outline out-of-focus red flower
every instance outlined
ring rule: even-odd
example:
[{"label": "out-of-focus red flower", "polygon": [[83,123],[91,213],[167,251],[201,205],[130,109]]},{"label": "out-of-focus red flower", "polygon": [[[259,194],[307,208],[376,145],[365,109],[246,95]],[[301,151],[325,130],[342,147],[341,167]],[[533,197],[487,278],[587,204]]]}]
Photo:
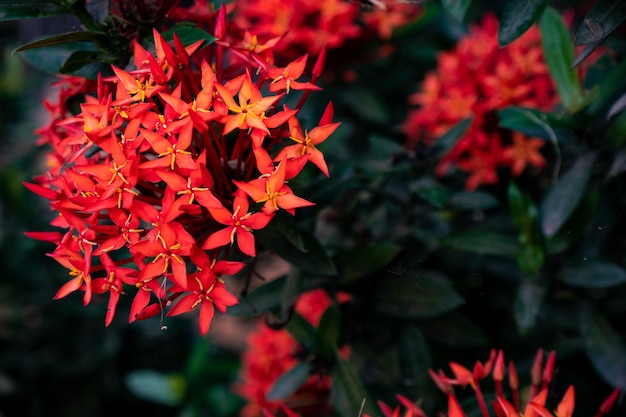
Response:
[{"label": "out-of-focus red flower", "polygon": [[[241,413],[242,417],[260,417],[264,408],[269,413],[275,413],[283,405],[299,412],[304,416],[319,416],[318,412],[325,408],[330,387],[330,379],[324,375],[314,375],[288,399],[284,401],[267,401],[266,396],[276,380],[299,362],[297,356],[301,349],[297,342],[286,329],[275,330],[260,322],[259,327],[248,335],[247,348],[242,355],[242,368],[239,381],[236,385],[236,392],[248,401]],[[300,297],[295,306],[295,311],[302,316],[314,326],[317,326],[324,312],[331,305],[331,299],[322,288],[304,293]]]},{"label": "out-of-focus red flower", "polygon": [[558,98],[543,57],[539,30],[534,26],[510,45],[500,49],[497,39],[498,22],[495,16],[487,14],[479,24],[471,27],[467,35],[460,40],[454,50],[438,55],[436,70],[427,74],[418,92],[411,96],[410,103],[418,107],[410,112],[403,128],[407,136],[407,147],[412,148],[420,141],[430,144],[456,124],[469,117],[473,117],[471,125],[459,141],[440,162],[436,172],[441,175],[455,167],[470,174],[465,187],[471,191],[483,184],[494,184],[498,182],[498,170],[503,167],[509,169],[514,176],[518,176],[528,167],[542,168],[547,164],[539,151],[545,141],[528,138],[521,134],[508,132],[498,126],[497,111],[512,106],[520,106],[549,111],[556,105]]},{"label": "out-of-focus red flower", "polygon": [[336,49],[347,45],[360,38],[377,38],[385,40],[390,39],[394,29],[408,23],[419,15],[419,7],[414,4],[397,4],[392,2],[383,10],[373,7],[365,7],[357,2],[352,2],[341,0],[239,0],[234,11],[234,21],[237,26],[245,30],[253,30],[259,38],[266,40],[281,36],[283,40],[277,50],[277,54],[292,60],[305,53],[316,56],[324,46],[330,49]]}]

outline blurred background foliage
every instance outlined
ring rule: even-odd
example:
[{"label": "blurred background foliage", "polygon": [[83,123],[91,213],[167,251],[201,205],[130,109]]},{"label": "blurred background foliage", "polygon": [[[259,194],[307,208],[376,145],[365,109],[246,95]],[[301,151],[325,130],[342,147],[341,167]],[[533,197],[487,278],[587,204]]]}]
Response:
[{"label": "blurred background foliage", "polygon": [[[585,92],[597,88],[590,105],[574,110],[561,106],[551,114],[540,115],[548,125],[538,136],[557,135],[560,179],[555,185],[550,178],[557,156],[546,151],[551,164],[543,176],[503,174],[499,182],[471,192],[464,189],[466,175],[458,171],[443,178],[433,175],[438,158],[465,132],[462,124],[442,138],[438,149],[420,145],[407,151],[401,126],[409,114],[408,99],[428,72],[436,67],[438,52],[452,49],[472,22],[477,22],[488,11],[502,17],[507,2],[425,1],[421,18],[393,33],[394,52],[381,58],[377,43],[329,53],[329,67],[356,74],[355,81],[328,80],[315,100],[333,100],[341,127],[323,147],[333,176],[328,180],[312,172],[302,181],[303,196],[323,208],[313,217],[299,216],[301,229],[318,237],[325,253],[302,257],[302,253],[276,246],[276,230],[259,235],[260,244],[288,260],[302,260],[298,274],[277,273],[280,279],[305,289],[320,287],[351,294],[353,300],[336,312],[337,329],[321,328],[316,344],[293,322],[287,327],[331,368],[336,385],[359,391],[363,387],[349,378],[355,370],[372,397],[391,402],[397,393],[419,400],[426,411],[445,410],[445,398],[435,390],[426,370],[446,368],[450,359],[467,365],[486,358],[490,348],[501,348],[517,363],[519,375],[527,375],[536,348],[556,349],[558,368],[553,391],[559,398],[569,384],[577,385],[577,416],[590,415],[613,388],[626,386],[626,252],[624,212],[626,202],[624,180],[626,124],[623,101],[626,84],[624,31],[619,28],[602,44],[613,51],[609,59],[599,61],[586,77]],[[124,412],[155,416],[236,416],[244,401],[230,389],[237,376],[246,331],[264,309],[282,315],[285,311],[284,286],[259,285],[203,339],[189,319],[150,320],[129,325],[117,318],[108,329],[102,325],[106,301],[84,308],[78,295],[56,303],[51,300],[66,274],[46,255],[49,245],[23,237],[25,230],[47,230],[51,214],[42,200],[21,185],[42,170],[42,149],[36,148],[33,130],[44,121],[40,102],[52,79],[9,52],[32,38],[28,23],[0,22],[3,49],[0,88],[0,416],[101,416]],[[499,113],[500,125],[514,130],[536,135],[538,124],[514,111]],[[575,29],[594,2],[550,2],[551,8],[572,10]],[[332,355],[345,342],[354,352],[349,367]],[[330,266],[323,273],[315,270],[320,258]],[[549,229],[546,218],[556,219],[558,231]],[[122,300],[119,317],[129,310],[129,302]],[[471,4],[463,16],[454,16],[464,4]],[[467,407],[468,416],[479,412]]]}]

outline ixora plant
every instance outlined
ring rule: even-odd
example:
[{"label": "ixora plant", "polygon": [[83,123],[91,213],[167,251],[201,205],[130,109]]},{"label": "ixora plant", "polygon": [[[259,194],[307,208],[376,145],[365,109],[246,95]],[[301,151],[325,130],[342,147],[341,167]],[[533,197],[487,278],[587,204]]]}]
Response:
[{"label": "ixora plant", "polygon": [[[244,402],[236,412],[244,416],[423,416],[446,412],[450,417],[607,415],[623,408],[620,392],[626,387],[626,254],[624,250],[626,99],[626,67],[619,35],[609,37],[626,17],[622,1],[601,0],[584,10],[557,11],[542,0],[510,1],[500,10],[465,1],[432,2],[307,0],[209,2],[168,0],[112,1],[61,0],[47,1],[0,2],[3,20],[69,14],[79,20],[82,30],[37,40],[17,49],[32,65],[60,75],[56,98],[44,102],[50,120],[35,132],[46,149],[45,172],[23,184],[50,204],[53,230],[25,232],[27,236],[54,246],[48,255],[69,272],[53,298],[81,296],[85,306],[96,300],[106,305],[105,325],[112,327],[120,310],[129,311],[128,322],[161,317],[192,313],[202,336],[211,336],[216,311],[244,319],[263,318],[248,335],[230,387]],[[197,404],[182,411],[203,414],[198,386],[208,383],[190,377],[186,392],[166,395],[170,405]],[[269,254],[288,262],[288,271],[247,291],[253,278],[262,277],[256,266]],[[512,360],[506,368],[503,350],[531,377],[521,381]],[[465,368],[487,351],[490,359]],[[453,375],[436,370],[448,363]],[[388,406],[397,398],[402,407]],[[578,27],[574,43],[571,28]]]}]

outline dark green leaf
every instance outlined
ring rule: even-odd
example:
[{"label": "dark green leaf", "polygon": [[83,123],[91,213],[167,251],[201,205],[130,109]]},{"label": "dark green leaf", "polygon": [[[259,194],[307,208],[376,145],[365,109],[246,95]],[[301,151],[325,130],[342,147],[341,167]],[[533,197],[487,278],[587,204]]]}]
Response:
[{"label": "dark green leaf", "polygon": [[197,27],[197,26],[187,23],[178,23],[171,29],[163,33],[164,38],[170,42],[173,38],[173,34],[175,33],[183,44],[185,47],[197,41],[202,40],[204,41],[203,46],[213,43],[216,39],[215,37],[204,30]]},{"label": "dark green leaf", "polygon": [[183,401],[186,389],[185,379],[180,375],[174,374],[165,374],[151,370],[135,370],[126,375],[126,383],[130,391],[138,397],[156,403],[171,406],[179,405]]},{"label": "dark green leaf", "polygon": [[[84,42],[77,42],[42,48],[32,49],[21,52],[20,55],[31,65],[41,71],[55,75],[59,73],[65,62],[77,51],[92,51],[94,54],[98,52],[93,44]],[[99,72],[106,76],[112,74],[111,66],[102,62],[91,62],[74,71],[73,75],[80,76],[92,79],[96,79]]]},{"label": "dark green leaf", "polygon": [[37,40],[24,45],[14,50],[13,53],[32,49],[52,46],[76,42],[105,41],[106,39],[105,35],[96,32],[86,31],[80,31],[78,32],[70,32],[56,35]]},{"label": "dark green leaf", "polygon": [[286,399],[300,388],[309,378],[311,374],[311,367],[309,363],[305,362],[299,363],[279,377],[273,384],[266,396],[266,400],[271,401],[277,401]]},{"label": "dark green leaf", "polygon": [[559,12],[549,6],[545,11],[541,19],[541,28],[544,57],[547,63],[552,77],[555,83],[563,104],[568,111],[574,113],[584,105],[581,86],[577,71],[572,69],[572,65],[574,61],[574,46],[571,40],[571,34]]},{"label": "dark green leaf", "polygon": [[488,338],[481,328],[468,318],[463,315],[453,313],[422,322],[420,326],[425,336],[444,346],[454,348],[487,346],[490,343]]},{"label": "dark green leaf", "polygon": [[295,312],[288,322],[286,327],[289,333],[309,352],[315,352],[317,340],[316,334],[316,330],[308,321]]},{"label": "dark green leaf", "polygon": [[447,189],[433,178],[429,176],[425,176],[413,182],[409,185],[409,189],[413,192],[417,194],[417,196],[439,209],[443,208],[449,197],[449,194]]},{"label": "dark green leaf", "polygon": [[[401,374],[403,383],[411,389],[414,389],[410,398],[420,398],[427,402],[433,402],[430,400],[434,395],[434,385],[428,374],[428,370],[432,368],[431,361],[431,356],[427,344],[418,327],[413,324],[409,324],[402,329],[398,345],[398,354]],[[430,404],[421,404],[426,408]]]},{"label": "dark green leaf", "polygon": [[446,207],[455,210],[485,210],[497,207],[500,205],[499,200],[491,194],[480,191],[473,192],[460,192],[452,194],[446,202]]},{"label": "dark green leaf", "polygon": [[584,342],[587,355],[595,369],[605,381],[614,387],[622,387],[626,386],[626,348],[624,341],[604,316],[590,307],[582,311],[580,324],[581,326],[581,334]]},{"label": "dark green leaf", "polygon": [[576,44],[579,45],[594,43],[601,41],[620,25],[626,18],[626,3],[622,0],[598,0],[585,17],[576,34]]},{"label": "dark green leaf", "polygon": [[601,41],[597,41],[599,42],[595,42],[586,44],[582,51],[581,51],[572,64],[571,68],[575,68],[593,53],[601,43]]},{"label": "dark green leaf", "polygon": [[512,42],[526,32],[540,16],[543,12],[548,4],[548,0],[509,0],[506,5],[502,15],[498,36],[499,46],[505,46]]},{"label": "dark green leaf", "polygon": [[452,285],[445,276],[432,272],[415,273],[410,272],[406,274],[397,276],[391,275],[380,281],[376,287],[375,296],[373,303],[373,308],[377,313],[389,316],[407,319],[422,319],[431,318],[454,309],[463,304],[464,300],[454,289]]},{"label": "dark green leaf", "polygon": [[511,216],[519,234],[518,240],[520,244],[521,248],[517,256],[518,263],[522,271],[528,275],[536,275],[541,268],[545,259],[545,255],[543,247],[543,239],[540,231],[538,219],[538,210],[531,198],[521,192],[514,182],[511,182],[508,189],[508,195],[509,209]]},{"label": "dark green leaf", "polygon": [[30,0],[0,0],[0,21],[16,19],[37,18],[53,16],[67,13],[67,9],[59,5],[52,1]]},{"label": "dark green leaf", "polygon": [[579,126],[574,119],[567,117],[557,117],[550,113],[543,112],[539,110],[521,107],[509,107],[498,112],[499,120],[499,126],[505,128],[521,132],[530,136],[544,138],[542,139],[553,140],[559,136],[556,133],[556,129],[575,129]]},{"label": "dark green leaf", "polygon": [[459,250],[471,252],[485,255],[489,255],[513,257],[517,255],[519,248],[518,242],[515,238],[495,232],[483,230],[470,230],[472,231],[462,232],[448,236],[442,239],[441,243],[446,246]]},{"label": "dark green leaf", "polygon": [[385,124],[390,118],[389,110],[382,98],[372,89],[364,86],[358,86],[354,83],[351,87],[342,89],[342,93],[339,99],[361,119],[376,124]]},{"label": "dark green leaf", "polygon": [[447,131],[445,134],[440,137],[434,142],[433,149],[437,158],[444,155],[453,148],[456,144],[463,136],[472,123],[473,119],[470,117],[458,123]]},{"label": "dark green leaf", "polygon": [[293,270],[287,275],[285,284],[282,289],[281,296],[281,307],[282,319],[287,319],[294,306],[295,303],[298,297],[303,291],[303,276],[298,270]]},{"label": "dark green leaf", "polygon": [[546,242],[546,249],[549,255],[553,255],[564,251],[578,242],[580,238],[587,230],[592,222],[598,208],[599,194],[598,190],[591,188],[584,196],[574,212],[554,236],[550,237]]},{"label": "dark green leaf", "polygon": [[442,3],[446,11],[453,17],[460,22],[463,21],[468,9],[471,4],[472,0],[442,0]]},{"label": "dark green leaf", "polygon": [[62,67],[59,70],[60,73],[65,74],[70,74],[82,68],[86,65],[95,62],[96,56],[97,58],[97,53],[93,51],[77,51],[72,53],[68,59],[64,62]]},{"label": "dark green leaf", "polygon": [[626,109],[626,93],[625,93],[616,100],[613,104],[609,110],[607,114],[607,119],[611,119],[612,117]]},{"label": "dark green leaf", "polygon": [[[262,245],[302,271],[308,272],[319,275],[337,275],[336,267],[323,246],[314,235],[304,230],[294,229],[298,231],[295,233],[291,228],[283,228],[277,223],[272,222],[270,226],[256,232],[256,236]],[[293,237],[296,233],[300,237],[301,247],[294,245]]]},{"label": "dark green leaf", "polygon": [[327,360],[332,360],[338,348],[339,342],[341,318],[340,315],[340,311],[337,305],[333,304],[326,309],[320,320],[316,333],[316,352],[320,354],[322,358],[326,358]]},{"label": "dark green leaf", "polygon": [[608,76],[605,76],[599,83],[599,90],[596,99],[590,104],[589,111],[591,114],[595,114],[605,106],[611,104],[615,99],[616,93],[623,91],[622,89],[626,82],[626,60],[620,60],[620,62],[612,69]]},{"label": "dark green leaf", "polygon": [[546,237],[551,237],[555,235],[575,210],[586,192],[587,184],[591,175],[591,172],[596,155],[595,153],[588,153],[578,159],[568,172],[564,174],[561,178],[550,190],[545,197],[540,209],[541,227],[543,232]]},{"label": "dark green leaf", "polygon": [[514,306],[514,314],[518,327],[522,333],[527,333],[533,328],[541,308],[546,292],[546,287],[532,277],[527,277],[521,284],[518,290]]},{"label": "dark green leaf", "polygon": [[339,283],[346,284],[361,279],[378,271],[391,263],[401,250],[401,246],[388,242],[378,242],[365,247],[357,247],[342,255],[335,262],[339,270]]},{"label": "dark green leaf", "polygon": [[356,369],[349,361],[338,356],[335,366],[331,374],[331,379],[333,383],[331,387],[331,397],[330,402],[342,417],[357,417],[365,401],[363,412],[373,417],[381,417],[374,400],[370,398],[364,387]]},{"label": "dark green leaf", "polygon": [[281,277],[258,287],[245,297],[241,297],[238,304],[229,308],[226,312],[230,315],[244,317],[255,317],[267,311],[275,309],[281,305],[282,293],[287,280],[286,277]]},{"label": "dark green leaf", "polygon": [[565,267],[557,273],[557,278],[561,281],[571,285],[587,288],[604,288],[618,285],[626,283],[626,271],[622,268],[615,264],[607,262],[588,261]]}]

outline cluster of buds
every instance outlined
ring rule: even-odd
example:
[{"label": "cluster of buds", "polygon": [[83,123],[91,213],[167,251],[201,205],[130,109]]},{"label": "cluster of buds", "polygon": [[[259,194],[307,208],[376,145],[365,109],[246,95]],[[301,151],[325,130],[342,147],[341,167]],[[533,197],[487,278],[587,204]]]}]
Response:
[{"label": "cluster of buds", "polygon": [[[65,231],[26,233],[31,237],[56,244],[50,256],[70,271],[70,278],[55,295],[56,299],[81,290],[85,306],[95,294],[109,294],[105,324],[111,323],[120,297],[128,287],[135,290],[129,321],[155,316],[169,307],[169,316],[200,310],[199,328],[204,335],[209,329],[216,308],[222,312],[239,301],[227,291],[222,276],[236,274],[244,265],[231,246],[235,243],[244,257],[256,257],[255,230],[265,228],[279,209],[294,215],[294,209],[314,204],[294,194],[287,184],[309,161],[328,176],[328,168],[318,146],[340,125],[332,122],[333,106],[329,103],[318,125],[304,131],[297,117],[321,73],[325,54],[321,52],[307,82],[299,81],[308,66],[306,55],[280,68],[270,63],[271,45],[253,50],[227,40],[225,7],[214,13],[213,35],[221,41],[211,43],[201,40],[184,46],[175,33],[171,44],[155,29],[153,53],[133,41],[134,69],[113,67],[114,75],[91,82],[68,77],[57,104],[47,103],[53,120],[38,131],[41,142],[51,147],[47,172],[25,186],[49,200],[51,208],[59,214],[51,223]],[[280,102],[291,90],[301,90],[298,103],[292,109]],[[71,112],[67,98],[85,96],[79,111]]]}]

